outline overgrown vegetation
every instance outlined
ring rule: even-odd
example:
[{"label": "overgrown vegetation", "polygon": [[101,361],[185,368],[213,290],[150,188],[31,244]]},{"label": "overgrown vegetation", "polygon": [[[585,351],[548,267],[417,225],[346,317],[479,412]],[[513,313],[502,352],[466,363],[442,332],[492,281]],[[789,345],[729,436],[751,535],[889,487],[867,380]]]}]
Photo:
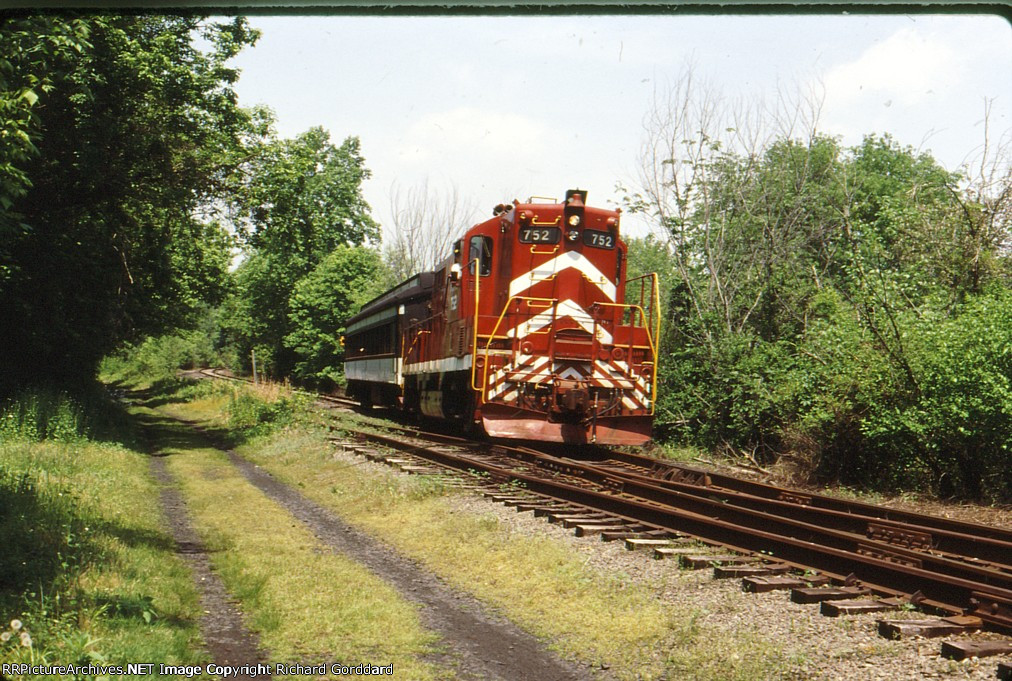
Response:
[{"label": "overgrown vegetation", "polygon": [[760,465],[779,465],[804,481],[829,480],[887,490],[914,489],[986,501],[1012,500],[1012,294],[1012,159],[1008,142],[983,148],[975,165],[954,173],[943,170],[931,156],[900,145],[887,136],[869,136],[857,147],[846,148],[817,130],[817,103],[790,110],[741,111],[724,109],[721,101],[686,78],[654,112],[640,188],[627,196],[631,208],[656,218],[658,234],[632,243],[629,270],[658,269],[668,283],[656,430],[658,437],[743,456]]},{"label": "overgrown vegetation", "polygon": [[[595,666],[603,665],[620,679],[692,678],[729,680],[779,677],[789,665],[776,647],[755,637],[750,628],[718,630],[702,623],[704,611],[688,612],[656,598],[652,587],[587,566],[586,555],[544,537],[529,537],[513,531],[493,516],[459,511],[457,492],[442,480],[367,470],[332,453],[328,429],[304,423],[263,433],[239,446],[240,453],[324,506],[415,559],[454,586],[478,597],[528,630],[548,639],[561,654]],[[266,621],[278,634],[293,630],[278,616],[287,606],[267,594],[278,585],[257,580],[259,561],[269,561],[274,548],[255,548],[256,540],[235,534],[246,517],[275,517],[262,511],[241,511],[242,499],[233,485],[234,471],[200,472],[196,467],[220,469],[217,463],[190,458],[183,465],[189,467],[188,486],[214,488],[199,494],[215,496],[216,520],[209,508],[205,513],[227,555],[219,559],[236,577],[255,585],[250,602],[275,616]],[[229,396],[222,394],[166,407],[176,416],[203,421],[208,428],[230,429]],[[356,415],[336,425],[352,433],[369,421]],[[232,509],[227,511],[216,501],[227,487]],[[247,400],[270,402],[271,394],[250,392]],[[278,515],[277,533],[289,532],[283,513]],[[298,575],[286,575],[278,579],[299,580]]]},{"label": "overgrown vegetation", "polygon": [[172,540],[163,531],[158,507],[150,502],[158,494],[147,474],[147,456],[131,446],[138,440],[131,416],[98,393],[81,398],[48,391],[33,391],[5,401],[0,406],[0,564],[0,621],[19,623],[0,647],[2,662],[78,664],[123,664],[140,660],[186,663],[202,662],[196,625],[199,609],[188,571],[177,561]]},{"label": "overgrown vegetation", "polygon": [[257,38],[243,18],[216,23],[194,15],[38,14],[6,17],[0,29],[0,133],[5,141],[0,156],[0,324],[5,330],[0,336],[0,391],[41,378],[64,380],[90,379],[99,359],[121,343],[193,322],[203,305],[219,303],[224,295],[231,239],[218,211],[239,149],[255,141],[252,117],[237,107],[233,86],[239,74],[226,63]]},{"label": "overgrown vegetation", "polygon": [[[992,133],[985,104],[983,145],[974,163],[950,172],[926,154],[874,133],[850,149],[818,128],[819,101],[729,107],[716,89],[698,87],[690,71],[649,114],[641,181],[626,193],[627,208],[649,216],[657,229],[650,238],[631,240],[629,274],[660,271],[665,302],[656,437],[666,444],[699,447],[791,472],[798,478],[989,501],[1012,500],[1012,391],[1007,350],[1012,280],[1012,142]],[[426,265],[474,210],[454,192],[441,201],[425,186],[394,198],[397,230],[384,253],[361,186],[370,175],[359,139],[351,135],[338,142],[320,126],[289,139],[278,136],[271,111],[238,107],[231,59],[259,37],[242,18],[79,13],[11,16],[0,28],[0,38],[9,48],[0,59],[0,136],[9,141],[0,152],[0,328],[0,399],[38,383],[82,390],[102,357],[117,352],[102,369],[127,381],[173,382],[175,368],[217,364],[329,391],[343,383],[341,330],[356,308],[412,269]]]}]

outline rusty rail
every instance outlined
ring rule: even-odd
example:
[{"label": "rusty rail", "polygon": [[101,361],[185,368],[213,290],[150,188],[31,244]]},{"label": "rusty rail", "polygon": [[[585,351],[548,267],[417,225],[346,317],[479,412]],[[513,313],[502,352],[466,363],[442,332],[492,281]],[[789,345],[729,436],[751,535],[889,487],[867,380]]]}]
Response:
[{"label": "rusty rail", "polygon": [[[814,569],[839,582],[852,582],[855,578],[879,594],[915,600],[918,604],[950,613],[974,615],[1002,629],[1012,629],[1012,574],[1002,570],[913,549],[866,536],[739,505],[723,499],[672,489],[653,480],[648,482],[603,472],[589,465],[536,452],[497,445],[480,451],[453,452],[448,448],[405,442],[399,437],[363,434],[364,438],[457,470],[483,472],[500,481],[516,481],[532,492],[598,509],[625,520],[690,535],[731,549],[768,556],[801,569]],[[474,444],[452,436],[423,434],[440,442],[474,448]],[[503,464],[502,457],[514,458],[515,465]]]}]

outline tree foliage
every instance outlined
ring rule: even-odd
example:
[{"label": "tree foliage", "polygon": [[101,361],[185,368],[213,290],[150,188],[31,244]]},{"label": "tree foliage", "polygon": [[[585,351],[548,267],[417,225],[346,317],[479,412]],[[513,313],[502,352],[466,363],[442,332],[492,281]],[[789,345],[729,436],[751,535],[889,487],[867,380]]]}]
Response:
[{"label": "tree foliage", "polygon": [[297,360],[293,369],[293,377],[307,384],[329,389],[343,380],[343,347],[339,339],[346,320],[365,303],[384,291],[382,283],[377,275],[382,266],[378,252],[369,248],[340,246],[324,258],[315,269],[296,283],[289,300],[291,331],[284,339],[285,345],[295,353]]},{"label": "tree foliage", "polygon": [[[1008,145],[990,145],[995,156],[955,173],[944,170],[930,155],[897,144],[891,137],[870,135],[851,149],[817,131],[816,105],[792,117],[770,112],[758,119],[722,107],[720,99],[686,81],[652,118],[639,190],[628,195],[630,209],[652,214],[667,246],[653,249],[653,258],[667,256],[672,279],[667,296],[657,423],[659,436],[691,441],[795,468],[804,476],[891,487],[917,487],[975,498],[1010,498],[1012,490],[1007,472],[1012,466],[1012,429],[1008,329],[1012,256],[1009,214],[1012,177]],[[629,266],[645,257],[635,251],[652,244],[632,242]]]},{"label": "tree foliage", "polygon": [[215,23],[194,16],[86,14],[8,19],[0,28],[4,56],[0,60],[0,136],[12,142],[0,146],[0,323],[5,329],[0,345],[6,383],[46,377],[90,376],[97,361],[119,343],[191,321],[202,304],[223,297],[230,238],[213,211],[230,174],[229,154],[249,126],[249,117],[237,105],[233,87],[239,74],[226,62],[257,37],[243,19]]},{"label": "tree foliage", "polygon": [[[245,366],[255,350],[260,364],[275,376],[287,376],[300,365],[300,375],[315,376],[333,361],[331,355],[312,360],[298,353],[306,348],[304,341],[285,341],[298,330],[291,301],[299,282],[313,272],[332,252],[377,241],[380,233],[361,194],[361,184],[368,176],[357,137],[349,137],[339,147],[332,144],[325,129],[315,127],[293,139],[268,138],[249,149],[237,193],[237,215],[247,254],[236,274],[236,296],[229,304],[231,312],[228,331]],[[332,292],[335,305],[340,301],[340,293]],[[331,270],[338,266],[336,260],[331,262]]]}]

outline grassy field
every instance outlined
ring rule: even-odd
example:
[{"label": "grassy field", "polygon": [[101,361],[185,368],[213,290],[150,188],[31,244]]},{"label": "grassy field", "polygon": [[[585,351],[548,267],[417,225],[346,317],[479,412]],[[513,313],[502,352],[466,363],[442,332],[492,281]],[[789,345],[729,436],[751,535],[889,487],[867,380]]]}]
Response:
[{"label": "grassy field", "polygon": [[[247,393],[240,400],[233,388],[211,391],[196,400],[165,405],[164,409],[178,417],[199,420],[230,435],[241,454],[349,521],[414,558],[457,587],[472,594],[546,641],[562,655],[596,666],[603,666],[622,679],[771,679],[781,675],[781,654],[746,629],[729,633],[706,626],[703,612],[681,610],[655,598],[653,589],[622,576],[590,568],[577,550],[548,539],[513,533],[491,515],[457,512],[450,487],[433,480],[368,469],[334,455],[327,431],[296,411],[280,419],[285,425],[272,429],[248,419],[250,399],[270,400],[272,395]],[[352,431],[368,426],[369,419],[343,414],[338,427]]]},{"label": "grassy field", "polygon": [[[44,395],[4,405],[0,430],[0,542],[11,549],[0,554],[3,589],[0,616],[21,625],[0,647],[3,661],[122,664],[143,661],[190,664],[208,661],[198,630],[199,605],[191,576],[162,526],[155,485],[148,472],[148,452],[157,450],[176,479],[213,564],[273,662],[393,663],[399,679],[451,679],[453,670],[439,666],[440,640],[421,625],[417,609],[361,566],[329,550],[290,514],[249,484],[207,439],[176,419],[200,421],[255,463],[536,635],[565,657],[600,668],[621,679],[773,679],[783,674],[782,653],[745,628],[730,631],[708,625],[705,611],[680,608],[656,598],[657,585],[636,582],[625,575],[589,567],[585,555],[568,544],[511,530],[490,513],[464,511],[456,492],[436,479],[405,476],[334,454],[328,431],[303,399],[275,386],[252,390],[202,382],[194,385],[167,380],[149,383],[145,401],[97,418],[92,407]],[[342,414],[334,425],[348,431],[379,426],[380,420]],[[26,632],[32,645],[21,645]]]},{"label": "grassy field", "polygon": [[230,592],[239,600],[249,626],[260,635],[261,645],[267,650],[270,662],[298,663],[393,664],[399,677],[423,680],[449,678],[451,674],[422,659],[436,649],[437,637],[421,626],[416,609],[387,585],[359,565],[327,549],[289,513],[258,491],[229,463],[223,453],[209,446],[205,438],[180,424],[172,444],[166,449],[168,469],[179,481],[196,529],[210,551],[212,564]]},{"label": "grassy field", "polygon": [[173,664],[191,664],[205,661],[197,628],[198,600],[187,568],[177,559],[171,537],[163,530],[155,485],[148,473],[148,457],[127,414],[110,403],[84,402],[64,395],[35,392],[7,402],[0,407],[0,571],[0,616],[10,632],[15,619],[19,626],[14,636],[0,643],[1,661],[83,665],[157,661]]}]

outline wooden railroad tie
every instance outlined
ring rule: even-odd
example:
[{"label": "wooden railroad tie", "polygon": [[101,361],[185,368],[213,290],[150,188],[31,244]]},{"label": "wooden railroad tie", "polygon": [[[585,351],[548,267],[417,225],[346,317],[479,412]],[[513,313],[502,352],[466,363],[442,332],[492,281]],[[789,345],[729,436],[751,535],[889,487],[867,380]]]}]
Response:
[{"label": "wooden railroad tie", "polygon": [[677,559],[684,555],[698,553],[700,547],[696,546],[684,546],[671,545],[667,546],[658,546],[653,549],[653,557],[660,560],[672,558]]},{"label": "wooden railroad tie", "polygon": [[755,563],[755,557],[738,554],[710,555],[702,555],[698,554],[682,554],[679,558],[680,566],[684,568],[696,570],[708,568],[715,565],[739,565]]},{"label": "wooden railroad tie", "polygon": [[672,545],[672,540],[668,538],[651,538],[631,537],[625,539],[625,546],[627,550],[635,550],[645,548],[666,547]]},{"label": "wooden railroad tie", "polygon": [[783,575],[789,572],[793,569],[790,565],[778,563],[767,563],[769,564],[751,565],[716,565],[713,569],[713,576],[717,579],[737,578],[761,576]]},{"label": "wooden railroad tie", "polygon": [[745,577],[742,581],[742,589],[747,592],[756,593],[765,593],[774,591],[825,585],[830,584],[830,578],[820,575],[808,577],[802,576],[783,576],[773,575],[769,576]]},{"label": "wooden railroad tie", "polygon": [[878,620],[878,633],[885,638],[894,639],[916,636],[927,638],[933,638],[958,634],[982,627],[982,621],[975,617],[956,617],[952,618],[905,620]]},{"label": "wooden railroad tie", "polygon": [[1012,654],[1012,641],[947,641],[942,643],[941,650],[941,655],[949,659],[962,660],[976,657],[980,658],[1001,655]]},{"label": "wooden railroad tie", "polygon": [[574,532],[575,536],[579,537],[599,535],[605,531],[621,531],[625,526],[620,524],[610,523],[608,524],[579,524],[575,525]]},{"label": "wooden railroad tie", "polygon": [[837,588],[836,587],[800,587],[791,589],[791,600],[796,603],[803,604],[819,603],[830,600],[847,600],[870,596],[872,592],[868,588],[847,586]]},{"label": "wooden railroad tie", "polygon": [[892,603],[885,599],[881,600],[867,599],[855,599],[853,600],[831,600],[822,602],[820,608],[821,614],[831,617],[836,617],[845,615],[881,612],[896,609],[900,603]]},{"label": "wooden railroad tie", "polygon": [[555,524],[563,524],[567,521],[572,520],[577,520],[583,522],[595,521],[604,518],[611,517],[604,513],[590,512],[572,512],[564,513],[552,512],[547,514],[548,522]]},{"label": "wooden railroad tie", "polygon": [[669,540],[673,535],[669,532],[662,530],[637,530],[632,528],[628,528],[623,530],[614,532],[606,531],[600,534],[602,541],[626,540],[631,539],[662,539]]}]

